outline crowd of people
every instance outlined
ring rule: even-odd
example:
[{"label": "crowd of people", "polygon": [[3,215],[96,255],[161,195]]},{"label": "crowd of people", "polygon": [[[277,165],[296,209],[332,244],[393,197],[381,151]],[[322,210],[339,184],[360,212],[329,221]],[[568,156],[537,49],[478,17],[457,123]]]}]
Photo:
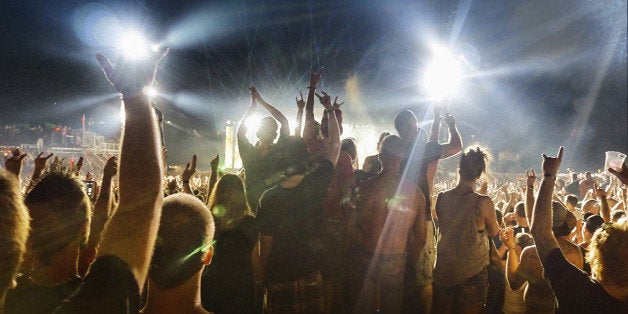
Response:
[{"label": "crowd of people", "polygon": [[[85,184],[81,160],[72,164],[42,152],[35,157],[32,177],[20,181],[25,154],[15,149],[0,174],[0,313],[405,313],[625,313],[628,308],[628,223],[626,217],[628,167],[601,176],[558,173],[564,150],[561,146],[556,157],[543,156],[538,179],[534,170],[527,171],[523,181],[490,182],[490,150],[479,146],[464,147],[453,116],[434,109],[432,126],[425,133],[414,113],[405,109],[394,117],[395,130],[381,132],[377,155],[367,157],[359,169],[355,139],[342,137],[342,102],[317,88],[323,72],[311,72],[307,96],[295,99],[298,111],[295,129],[290,128],[288,118],[261,97],[256,88],[250,86],[251,104],[236,133],[243,170],[236,174],[219,174],[219,155],[212,160],[210,175],[206,178],[196,173],[196,154],[176,178],[167,178],[165,148],[161,142],[156,110],[142,89],[153,84],[158,63],[168,51],[163,50],[147,61],[114,65],[98,54],[103,71],[124,102],[125,120],[119,157],[111,157],[105,163],[97,186]],[[456,182],[439,182],[437,174],[440,159],[460,158]],[[271,115],[262,120],[255,143],[248,141],[246,118],[261,107]],[[440,123],[444,121],[449,134],[447,142],[439,142]],[[316,98],[324,109],[320,121],[315,118]]]}]

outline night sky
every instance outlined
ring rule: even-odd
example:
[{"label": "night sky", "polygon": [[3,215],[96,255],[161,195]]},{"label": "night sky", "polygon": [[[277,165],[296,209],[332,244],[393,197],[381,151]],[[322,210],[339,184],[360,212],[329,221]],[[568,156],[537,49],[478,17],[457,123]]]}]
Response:
[{"label": "night sky", "polygon": [[[436,42],[465,56],[469,67],[459,93],[445,105],[457,119],[464,142],[480,141],[497,152],[510,150],[521,153],[520,167],[539,167],[541,151],[554,155],[559,145],[566,145],[564,168],[595,169],[603,165],[605,150],[628,151],[628,114],[626,46],[626,1],[569,0],[401,1],[163,1],[4,1],[0,5],[0,91],[1,125],[18,122],[36,124],[50,122],[79,127],[82,113],[91,118],[105,133],[119,130],[119,106],[94,57],[98,52],[116,60],[115,30],[139,29],[154,42],[171,47],[171,51],[158,77],[159,97],[155,100],[172,124],[166,127],[166,139],[174,160],[185,160],[192,150],[208,156],[217,148],[207,144],[228,120],[239,120],[249,105],[247,86],[255,84],[263,97],[283,111],[291,122],[295,116],[294,97],[308,85],[308,68],[325,67],[321,88],[344,100],[345,123],[375,126],[377,130],[391,130],[394,113],[410,107],[422,118],[429,104],[418,81],[431,57],[431,48]],[[190,136],[190,130],[197,130],[201,138]]]}]

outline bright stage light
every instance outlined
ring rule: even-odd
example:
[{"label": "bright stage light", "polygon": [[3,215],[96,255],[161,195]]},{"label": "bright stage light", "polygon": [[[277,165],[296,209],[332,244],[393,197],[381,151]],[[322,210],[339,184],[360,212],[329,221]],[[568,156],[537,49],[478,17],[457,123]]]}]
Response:
[{"label": "bright stage light", "polygon": [[422,80],[422,86],[427,96],[434,99],[439,100],[455,95],[456,92],[462,80],[463,74],[459,59],[455,57],[449,49],[443,47],[439,47],[434,52],[432,60],[425,71]]},{"label": "bright stage light", "polygon": [[259,128],[261,124],[261,122],[263,118],[261,115],[255,113],[246,119],[246,123],[245,121],[248,130],[250,130],[257,131]]},{"label": "bright stage light", "polygon": [[151,86],[152,87],[147,87],[145,91],[143,91],[145,95],[146,95],[152,98],[153,97],[157,96],[158,92],[155,88]]},{"label": "bright stage light", "polygon": [[132,59],[138,59],[143,58],[147,56],[149,51],[152,47],[144,37],[139,33],[132,31],[123,35],[120,40],[119,44],[119,48],[126,57]]}]

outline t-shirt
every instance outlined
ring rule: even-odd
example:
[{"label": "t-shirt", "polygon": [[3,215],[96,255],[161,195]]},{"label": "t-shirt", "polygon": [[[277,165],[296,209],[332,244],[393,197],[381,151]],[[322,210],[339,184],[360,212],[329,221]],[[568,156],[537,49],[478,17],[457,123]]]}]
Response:
[{"label": "t-shirt", "polygon": [[43,286],[38,284],[30,277],[22,275],[17,278],[17,285],[15,289],[10,289],[6,295],[5,310],[7,314],[18,313],[26,313],[35,314],[39,313],[46,314],[53,312],[56,308],[78,288],[82,281],[81,277],[75,277],[63,283],[52,286]]},{"label": "t-shirt", "polygon": [[245,138],[238,138],[238,147],[243,166],[246,171],[245,180],[245,184],[247,200],[250,206],[254,210],[256,210],[260,198],[263,192],[271,186],[272,186],[265,181],[273,176],[279,167],[272,161],[270,152],[264,155]]},{"label": "t-shirt", "polygon": [[250,257],[258,235],[255,217],[248,215],[239,221],[235,227],[229,230],[224,230],[217,234],[214,254],[211,262],[205,269],[201,282],[201,299],[206,310],[218,313],[255,313],[255,286]]},{"label": "t-shirt", "polygon": [[333,174],[334,166],[329,160],[323,160],[294,188],[284,188],[278,185],[266,191],[261,198],[257,217],[260,233],[272,237],[272,247],[269,256],[266,271],[266,280],[271,283],[290,282],[320,270],[318,256],[324,246],[318,234],[321,213],[319,209],[324,199]]},{"label": "t-shirt", "polygon": [[573,181],[575,182],[570,183],[565,186],[565,190],[567,193],[568,194],[572,194],[578,196],[580,195],[579,190],[579,182],[577,181]]},{"label": "t-shirt", "polygon": [[556,248],[547,256],[543,264],[544,268],[544,277],[548,279],[557,299],[558,303],[557,313],[626,313],[628,309],[628,303],[619,301],[610,296],[604,289],[599,282],[592,279],[585,273],[580,270],[575,266],[567,261],[559,248]]},{"label": "t-shirt", "polygon": [[61,306],[56,309],[54,313],[106,313],[110,314],[117,313],[138,313],[140,309],[140,300],[139,287],[135,277],[127,263],[116,256],[112,255],[98,257],[92,265],[83,282],[72,296],[63,302]]}]

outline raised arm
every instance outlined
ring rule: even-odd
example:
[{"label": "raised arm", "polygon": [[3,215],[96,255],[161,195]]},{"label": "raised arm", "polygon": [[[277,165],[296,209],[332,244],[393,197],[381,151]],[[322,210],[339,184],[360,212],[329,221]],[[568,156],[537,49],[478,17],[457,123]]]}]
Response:
[{"label": "raised arm", "polygon": [[243,141],[247,141],[248,143],[248,138],[247,140],[246,135],[248,129],[246,123],[247,118],[248,118],[252,115],[255,110],[257,105],[256,100],[254,96],[255,88],[251,86],[249,89],[250,89],[251,95],[251,104],[249,108],[242,119],[241,120],[239,124],[237,132],[237,136],[238,142]]},{"label": "raised arm", "polygon": [[210,161],[210,165],[211,171],[208,189],[208,194],[206,198],[207,201],[209,201],[209,197],[214,187],[217,182],[218,178],[219,154],[218,156],[218,154]]},{"label": "raised arm", "polygon": [[296,118],[295,135],[301,137],[302,135],[301,131],[302,131],[303,112],[305,107],[305,102],[303,98],[303,96],[301,92],[299,92],[300,98],[300,99],[295,97],[296,102],[297,106],[298,109]]},{"label": "raised arm", "polygon": [[610,208],[607,200],[607,196],[608,192],[602,188],[598,187],[597,182],[594,187],[595,194],[599,200],[601,205],[600,208],[600,215],[603,219],[605,223],[611,223]]},{"label": "raised arm", "polygon": [[12,151],[12,156],[6,159],[5,162],[5,168],[8,172],[12,174],[19,179],[21,174],[23,159],[28,155],[21,153],[21,152],[19,148],[17,148]]},{"label": "raised arm", "polygon": [[514,229],[512,227],[508,227],[500,232],[500,239],[508,251],[506,267],[506,278],[507,282],[512,290],[516,290],[520,288],[524,284],[526,280],[518,273],[518,269],[520,264],[519,257],[518,253],[516,249]]},{"label": "raised arm", "polygon": [[533,210],[530,229],[536,245],[540,260],[543,264],[551,251],[559,247],[557,241],[552,232],[552,196],[557,173],[561,163],[564,148],[561,146],[556,157],[549,157],[543,154],[543,160],[542,167],[544,174]]},{"label": "raised arm", "polygon": [[441,160],[452,156],[458,153],[462,150],[462,141],[459,133],[456,126],[455,122],[455,118],[451,115],[447,114],[444,119],[449,131],[449,142],[441,145],[442,149],[442,153]]},{"label": "raised arm", "polygon": [[526,178],[527,176],[526,185],[526,197],[524,203],[525,212],[527,221],[529,226],[531,224],[532,210],[534,203],[534,186],[536,179],[535,173],[533,169],[530,169],[530,171],[526,171]]},{"label": "raised arm", "polygon": [[433,115],[434,115],[430,130],[428,142],[438,142],[439,135],[440,129],[441,108],[440,105],[436,105],[433,111]]},{"label": "raised arm", "polygon": [[280,138],[284,138],[290,136],[289,123],[287,119],[278,109],[267,102],[262,98],[258,92],[254,88],[253,94],[257,102],[263,107],[270,113],[272,117],[280,123]]},{"label": "raised arm", "polygon": [[310,70],[310,83],[308,87],[308,93],[305,108],[305,123],[303,133],[305,136],[313,133],[309,130],[314,127],[313,122],[315,121],[314,112],[314,98],[318,82],[319,82],[322,74],[323,68],[322,68],[317,72],[312,73]]},{"label": "raised arm", "polygon": [[340,148],[339,131],[339,127],[335,112],[334,107],[331,102],[331,97],[326,93],[322,92],[322,96],[317,94],[321,103],[325,108],[324,113],[328,118],[328,124],[329,136],[324,139],[325,143],[325,150],[323,153],[324,158],[328,159],[335,166],[338,160]]},{"label": "raised arm", "polygon": [[97,256],[114,255],[127,263],[134,275],[141,290],[145,282],[157,234],[163,199],[163,167],[160,141],[156,115],[149,98],[142,93],[142,89],[153,84],[156,74],[158,64],[167,53],[167,49],[143,62],[120,64],[115,68],[102,54],[97,56],[107,78],[118,92],[123,96],[125,115],[120,157],[119,191],[120,203],[106,230]]},{"label": "raised arm", "polygon": [[44,152],[40,152],[34,160],[34,169],[29,185],[24,193],[24,195],[28,194],[33,187],[35,186],[39,179],[40,179],[41,175],[46,167],[47,160],[54,155],[52,153],[47,156],[43,156]]},{"label": "raised arm", "polygon": [[114,156],[109,158],[103,170],[103,177],[100,192],[93,208],[92,217],[92,221],[90,227],[90,232],[87,246],[81,249],[79,260],[79,274],[83,277],[96,256],[98,245],[102,237],[103,232],[107,223],[114,213],[112,194],[112,181],[118,170],[117,157]]},{"label": "raised arm", "polygon": [[185,168],[181,175],[182,182],[183,188],[183,192],[187,194],[193,194],[193,193],[190,186],[190,180],[192,177],[196,172],[197,157],[194,153],[191,163],[187,163]]}]

